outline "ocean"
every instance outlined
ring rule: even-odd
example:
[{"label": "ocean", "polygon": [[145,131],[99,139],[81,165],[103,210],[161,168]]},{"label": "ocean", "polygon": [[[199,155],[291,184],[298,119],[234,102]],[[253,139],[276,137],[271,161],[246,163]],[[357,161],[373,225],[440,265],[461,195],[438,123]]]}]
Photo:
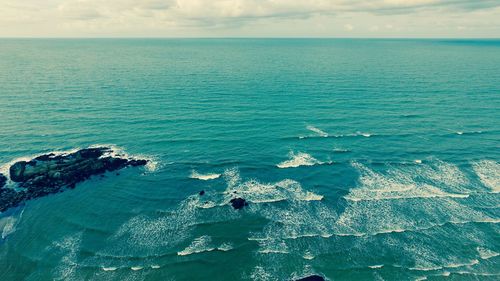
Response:
[{"label": "ocean", "polygon": [[[151,160],[145,168],[129,168],[78,184],[76,189],[33,200],[0,214],[0,280],[293,280],[313,274],[336,280],[499,280],[500,271],[500,40],[328,39],[0,39],[0,170],[6,174],[11,163],[40,154],[106,144],[125,154]],[[236,195],[248,200],[248,206],[235,211],[228,202]]]}]

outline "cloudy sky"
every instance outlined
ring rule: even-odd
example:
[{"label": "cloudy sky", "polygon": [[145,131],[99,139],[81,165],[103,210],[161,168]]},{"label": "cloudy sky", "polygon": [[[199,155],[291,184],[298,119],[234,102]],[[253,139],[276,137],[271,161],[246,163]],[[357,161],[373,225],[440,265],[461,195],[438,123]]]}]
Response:
[{"label": "cloudy sky", "polygon": [[0,0],[0,37],[462,37],[500,38],[500,0]]}]

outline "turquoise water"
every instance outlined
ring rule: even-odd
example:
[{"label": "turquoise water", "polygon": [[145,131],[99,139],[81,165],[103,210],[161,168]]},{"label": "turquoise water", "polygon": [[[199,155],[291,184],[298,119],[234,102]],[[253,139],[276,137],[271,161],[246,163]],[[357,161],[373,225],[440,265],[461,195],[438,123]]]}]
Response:
[{"label": "turquoise water", "polygon": [[[498,280],[500,273],[500,148],[500,41],[436,40],[262,40],[252,39],[230,40],[63,40],[1,39],[0,44],[0,161],[4,171],[8,163],[19,158],[99,144],[113,145],[131,155],[153,160],[145,169],[130,169],[82,183],[74,190],[38,199],[0,215],[0,280],[288,280],[316,273],[333,280]],[[234,192],[250,201],[249,207],[237,212],[227,205]]]}]

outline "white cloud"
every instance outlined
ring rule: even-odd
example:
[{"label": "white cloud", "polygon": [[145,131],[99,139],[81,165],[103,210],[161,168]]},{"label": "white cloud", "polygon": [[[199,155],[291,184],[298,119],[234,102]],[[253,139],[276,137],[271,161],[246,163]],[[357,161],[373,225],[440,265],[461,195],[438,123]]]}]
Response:
[{"label": "white cloud", "polygon": [[[355,32],[357,36],[371,36],[375,30],[380,32],[392,30],[391,36],[410,37],[414,34],[397,34],[394,32],[415,32],[415,35],[442,36],[446,29],[452,37],[451,29],[457,31],[456,26],[462,26],[472,35],[479,29],[489,27],[483,31],[492,36],[498,36],[500,21],[498,16],[500,1],[496,0],[358,0],[354,1],[338,0],[157,0],[0,0],[0,36],[45,36],[49,35],[64,36],[187,36],[250,35],[267,34],[272,30],[276,33],[269,36],[291,35],[296,36],[342,36],[346,31]],[[435,30],[429,21],[437,17],[444,24],[442,30]],[[392,27],[392,23],[397,23],[398,29]],[[344,27],[341,31],[333,26]]]}]

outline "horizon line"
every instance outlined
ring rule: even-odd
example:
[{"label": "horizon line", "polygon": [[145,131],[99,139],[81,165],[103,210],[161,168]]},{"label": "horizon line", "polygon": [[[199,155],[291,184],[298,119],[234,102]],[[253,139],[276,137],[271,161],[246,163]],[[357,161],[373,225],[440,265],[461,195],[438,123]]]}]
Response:
[{"label": "horizon line", "polygon": [[0,36],[0,40],[5,39],[362,39],[378,39],[401,40],[500,40],[500,37],[299,37],[301,36],[293,37],[268,37],[264,36],[260,37],[256,36],[240,37],[234,37],[230,36],[226,37],[172,37],[152,36],[148,37],[130,36],[96,36],[94,37],[90,36],[72,37],[56,36],[52,37],[48,36],[42,36],[38,37],[32,36],[6,36],[4,37]]}]

